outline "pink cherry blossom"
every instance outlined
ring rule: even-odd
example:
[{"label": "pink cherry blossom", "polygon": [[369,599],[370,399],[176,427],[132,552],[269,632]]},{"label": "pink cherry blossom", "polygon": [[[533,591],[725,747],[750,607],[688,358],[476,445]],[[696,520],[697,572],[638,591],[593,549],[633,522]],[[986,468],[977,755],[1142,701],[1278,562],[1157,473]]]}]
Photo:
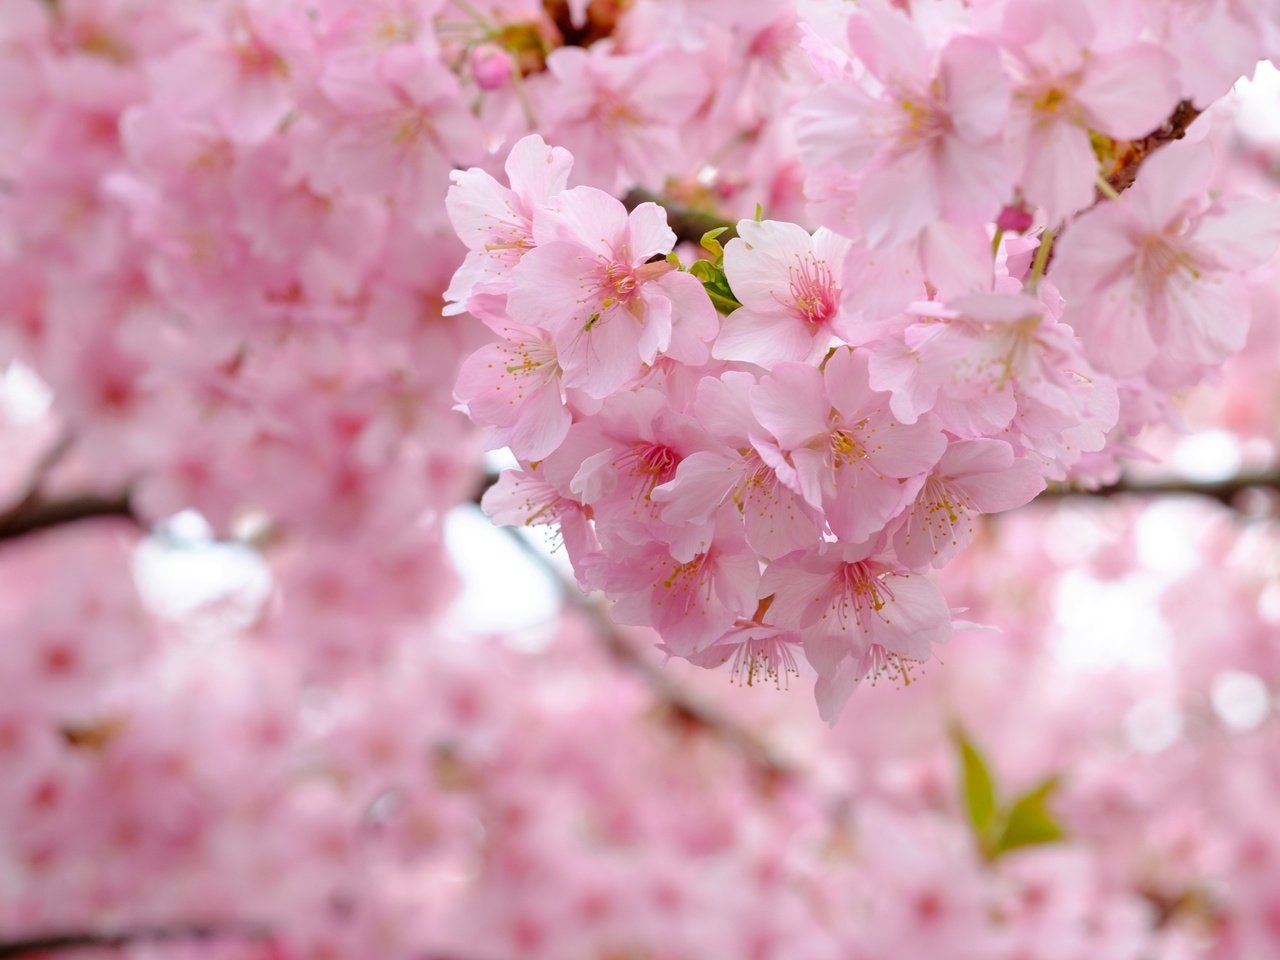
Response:
[{"label": "pink cherry blossom", "polygon": [[674,558],[662,543],[644,545],[633,560],[621,564],[600,553],[583,566],[587,586],[604,589],[617,598],[612,611],[620,621],[651,625],[660,632],[669,650],[683,657],[696,652],[732,628],[736,621],[754,608],[760,569],[754,553],[748,549],[739,532],[726,522],[719,526],[711,543],[685,561]]},{"label": "pink cherry blossom", "polygon": [[869,386],[865,359],[860,352],[840,349],[827,362],[823,372],[804,364],[777,364],[751,393],[752,411],[777,444],[757,443],[757,450],[812,507],[823,510],[835,535],[860,544],[880,531],[912,499],[925,473],[939,460],[947,444],[938,426],[928,416],[911,425],[898,422],[888,410],[888,395],[874,391]]},{"label": "pink cherry blossom", "polygon": [[887,556],[866,544],[859,546],[825,545],[775,561],[766,569],[759,589],[763,596],[772,596],[771,617],[778,625],[799,629],[807,658],[820,675],[816,691],[820,713],[825,721],[834,722],[856,685],[865,677],[909,668],[905,664],[930,659],[933,645],[946,642],[951,632],[951,615],[937,587],[921,575],[908,573]]},{"label": "pink cherry blossom", "polygon": [[1005,8],[1005,32],[1014,92],[1008,135],[1012,152],[1022,169],[1017,179],[1026,198],[1040,207],[1050,226],[1091,203],[1099,170],[1089,132],[1095,131],[1118,140],[1136,140],[1160,126],[1179,99],[1175,60],[1156,44],[1137,42],[1120,43],[1102,33],[1085,5],[1064,5],[1035,0],[1014,0]]},{"label": "pink cherry blossom", "polygon": [[1154,156],[1144,167],[1142,179],[1121,200],[1092,209],[1064,236],[1054,263],[1053,277],[1069,300],[1065,319],[1079,332],[1090,359],[1100,368],[1121,375],[1147,371],[1171,384],[1183,382],[1205,365],[1216,364],[1243,346],[1250,313],[1246,286],[1240,273],[1268,260],[1280,240],[1280,226],[1272,203],[1245,195],[1205,202],[1213,157],[1204,145],[1178,145]]},{"label": "pink cherry blossom", "polygon": [[508,298],[510,314],[518,322],[541,326],[551,331],[564,373],[564,383],[599,399],[611,394],[638,373],[642,364],[652,364],[660,353],[690,363],[704,362],[716,324],[714,309],[696,279],[677,270],[668,260],[650,261],[669,253],[676,242],[663,210],[653,203],[643,203],[628,214],[620,202],[595,188],[578,187],[555,196],[534,221],[535,248],[524,255],[512,273],[513,285]]},{"label": "pink cherry blossom", "polygon": [[937,465],[930,471],[914,503],[905,511],[893,541],[896,557],[911,569],[942,566],[973,539],[978,514],[1005,511],[1027,503],[1045,487],[1044,478],[1032,462],[1015,459],[1013,449],[1004,441],[983,439],[952,442]]},{"label": "pink cherry blossom", "polygon": [[883,0],[861,4],[848,23],[849,48],[867,73],[822,87],[806,106],[800,131],[801,147],[814,166],[835,162],[856,171],[856,206],[852,216],[870,247],[892,246],[911,239],[931,221],[939,217],[964,225],[992,219],[1008,196],[1007,165],[997,144],[1009,105],[1009,83],[992,43],[979,37],[957,36],[939,51],[931,51],[915,22]]},{"label": "pink cherry blossom", "polygon": [[459,370],[455,393],[475,422],[496,427],[491,443],[496,447],[509,446],[518,457],[539,461],[560,447],[573,421],[562,397],[561,372],[554,346],[547,335],[536,329],[505,323],[500,329],[503,339],[482,348],[465,360]]},{"label": "pink cherry blossom", "polygon": [[[719,378],[706,377],[699,382],[692,406],[700,422],[722,443],[721,447],[693,452],[679,463],[671,479],[653,489],[652,498],[664,504],[661,517],[669,524],[706,527],[714,522],[721,507],[731,502],[741,516],[747,542],[767,560],[816,543],[822,524],[820,513],[780,477],[779,471],[762,457],[754,445],[765,440],[766,432],[751,412],[750,397],[757,381],[750,374],[728,371]],[[794,478],[794,468],[775,460],[787,478]]]},{"label": "pink cherry blossom", "polygon": [[445,310],[451,314],[463,311],[469,297],[478,288],[483,291],[504,290],[510,285],[510,271],[525,252],[534,247],[533,220],[535,210],[565,189],[573,160],[566,150],[547,146],[540,136],[530,135],[513,145],[504,164],[510,187],[504,187],[483,170],[454,171],[451,176],[453,181],[445,200],[451,223],[469,250],[468,258],[455,274],[446,296],[452,302]]},{"label": "pink cherry blossom", "polygon": [[539,110],[544,113],[549,140],[565,145],[577,157],[580,173],[589,181],[609,191],[631,181],[656,186],[655,173],[666,166],[677,166],[682,150],[673,128],[690,119],[700,106],[698,98],[689,94],[704,84],[700,61],[676,50],[656,50],[644,53],[612,54],[598,46],[589,50],[563,46],[547,59],[549,73],[537,90]]},{"label": "pink cherry blossom", "polygon": [[817,359],[826,350],[833,336],[848,336],[848,321],[841,311],[843,261],[851,246],[849,241],[823,228],[812,236],[792,223],[742,220],[738,225],[738,236],[725,245],[724,268],[730,285],[743,306],[728,316],[712,351],[717,358],[767,364],[779,361]]},{"label": "pink cherry blossom", "polygon": [[439,197],[452,165],[475,157],[476,121],[464,106],[456,79],[443,65],[428,58],[419,49],[399,44],[383,53],[373,64],[357,61],[338,64],[320,80],[320,89],[331,104],[331,113],[305,129],[305,138],[313,144],[314,156],[307,161],[308,172],[320,190],[355,189],[386,193],[422,228],[431,228],[442,222]]}]

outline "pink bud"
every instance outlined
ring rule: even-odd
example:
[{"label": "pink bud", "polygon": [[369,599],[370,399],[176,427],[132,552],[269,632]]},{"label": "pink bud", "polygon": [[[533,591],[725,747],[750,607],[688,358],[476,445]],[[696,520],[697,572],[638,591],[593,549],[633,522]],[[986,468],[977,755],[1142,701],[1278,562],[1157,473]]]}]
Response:
[{"label": "pink bud", "polygon": [[1014,204],[1005,206],[1001,211],[996,221],[997,227],[1004,231],[1020,233],[1026,232],[1033,224],[1033,214],[1025,205],[1023,201],[1020,200]]},{"label": "pink bud", "polygon": [[493,43],[484,43],[473,49],[471,57],[471,69],[478,86],[485,91],[499,90],[507,84],[511,76],[512,64],[509,56],[503,49]]}]

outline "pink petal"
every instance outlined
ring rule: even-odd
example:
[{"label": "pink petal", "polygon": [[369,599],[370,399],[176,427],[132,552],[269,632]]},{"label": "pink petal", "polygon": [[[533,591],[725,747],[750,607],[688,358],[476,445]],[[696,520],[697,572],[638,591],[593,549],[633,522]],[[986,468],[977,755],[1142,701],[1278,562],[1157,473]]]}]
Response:
[{"label": "pink petal", "polygon": [[898,10],[891,7],[882,0],[864,0],[849,19],[847,36],[851,50],[883,84],[905,87],[910,90],[921,91],[928,87],[931,58],[915,25]]},{"label": "pink petal", "polygon": [[751,409],[760,424],[771,433],[783,449],[788,450],[802,446],[814,437],[825,432],[830,405],[825,393],[822,374],[815,367],[799,363],[781,363],[758,383],[751,394]]},{"label": "pink petal", "polygon": [[814,245],[813,237],[796,223],[744,220],[738,223],[738,236],[725,245],[724,264],[727,279],[737,299],[745,306],[764,312],[784,310],[793,299],[790,289],[792,274],[799,262],[813,255]]},{"label": "pink petal", "polygon": [[[712,350],[712,356],[718,359],[749,362],[768,367],[779,361],[801,361],[809,359],[815,350],[815,338],[802,319],[783,313],[758,313],[745,306],[735,311],[726,318]],[[817,348],[825,347],[825,342]]]},{"label": "pink petal", "polygon": [[646,202],[638,205],[629,215],[629,236],[628,251],[630,262],[639,264],[656,255],[669,253],[675,246],[676,236],[668,224],[666,211],[656,203]]},{"label": "pink petal", "polygon": [[1045,123],[1033,138],[1026,169],[1021,178],[1021,186],[1027,198],[1043,209],[1046,222],[1051,225],[1092,203],[1099,166],[1087,133],[1064,117]]},{"label": "pink petal", "polygon": [[1143,164],[1134,186],[1123,195],[1122,203],[1130,210],[1137,221],[1153,231],[1161,230],[1174,219],[1184,214],[1189,204],[1201,201],[1209,189],[1213,172],[1213,150],[1206,142],[1194,143],[1183,140],[1155,152]]},{"label": "pink petal", "polygon": [[882,616],[871,618],[870,639],[898,656],[914,660],[926,660],[931,657],[933,645],[947,642],[951,633],[950,611],[940,591],[934,583],[921,575],[910,575],[899,577],[891,576],[884,579],[893,596],[881,612]]},{"label": "pink petal", "polygon": [[1122,49],[1096,55],[1086,60],[1084,78],[1074,92],[1074,99],[1087,110],[1089,126],[1117,139],[1134,140],[1146,135],[1159,127],[1171,113],[1180,96],[1176,59],[1154,44],[1138,43]]},{"label": "pink petal", "polygon": [[998,136],[1003,129],[1011,98],[1010,82],[1001,65],[999,50],[991,42],[972,36],[958,36],[951,40],[943,51],[940,67],[940,77],[944,86],[947,107],[957,134],[967,140],[983,140]]},{"label": "pink petal", "polygon": [[562,147],[549,147],[541,137],[535,134],[521,138],[512,148],[505,163],[505,168],[511,188],[522,200],[532,205],[541,205],[565,189],[573,161],[571,154]]},{"label": "pink petal", "polygon": [[[927,149],[915,149],[905,153],[891,164],[868,174],[860,187],[858,219],[863,228],[867,244],[873,248],[891,247],[915,238],[921,229],[939,214],[941,207],[939,191],[940,179],[935,170],[931,152]],[[952,172],[955,182],[947,181],[946,190],[951,191],[959,188],[965,177],[964,171],[957,169]],[[984,155],[976,159],[985,166],[990,165],[991,157]],[[951,165],[964,160],[958,156],[952,159]],[[947,138],[947,143],[957,138]],[[964,148],[957,148],[958,155]]]},{"label": "pink petal", "polygon": [[534,218],[534,237],[539,245],[559,240],[581,245],[599,256],[612,259],[616,248],[621,247],[629,222],[628,213],[622,203],[611,195],[595,188],[580,186],[565,191],[552,198],[545,208],[538,210]]},{"label": "pink petal", "polygon": [[522,324],[542,327],[554,333],[572,336],[582,331],[593,313],[599,311],[601,297],[589,274],[597,262],[578,245],[563,241],[545,243],[529,251],[511,272],[513,287],[509,293],[507,303],[511,318]]}]

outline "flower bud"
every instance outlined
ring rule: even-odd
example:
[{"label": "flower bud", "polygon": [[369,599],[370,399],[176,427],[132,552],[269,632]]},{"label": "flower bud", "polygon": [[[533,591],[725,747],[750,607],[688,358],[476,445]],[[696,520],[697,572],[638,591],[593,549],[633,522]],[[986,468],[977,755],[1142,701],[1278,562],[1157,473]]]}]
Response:
[{"label": "flower bud", "polygon": [[474,48],[471,55],[471,70],[478,86],[485,91],[495,91],[503,88],[509,82],[512,70],[512,63],[507,53],[495,44],[485,43]]}]

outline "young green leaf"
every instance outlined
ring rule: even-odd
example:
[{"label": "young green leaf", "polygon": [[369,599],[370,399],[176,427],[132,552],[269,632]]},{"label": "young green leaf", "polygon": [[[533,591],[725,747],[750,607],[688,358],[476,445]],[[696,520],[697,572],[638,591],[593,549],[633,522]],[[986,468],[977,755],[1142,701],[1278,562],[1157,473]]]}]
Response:
[{"label": "young green leaf", "polygon": [[976,745],[961,727],[957,726],[953,729],[953,738],[960,758],[962,800],[970,822],[980,842],[990,831],[997,815],[997,794],[993,776],[987,763]]},{"label": "young green leaf", "polygon": [[709,252],[714,259],[715,263],[719,264],[723,262],[723,246],[718,242],[717,238],[728,230],[728,227],[723,226],[707,231],[701,238],[701,246]]},{"label": "young green leaf", "polygon": [[1059,786],[1057,777],[1050,777],[1014,801],[1005,818],[1003,827],[992,849],[992,859],[1007,852],[1024,847],[1050,843],[1065,839],[1065,831],[1049,807],[1048,802]]}]

